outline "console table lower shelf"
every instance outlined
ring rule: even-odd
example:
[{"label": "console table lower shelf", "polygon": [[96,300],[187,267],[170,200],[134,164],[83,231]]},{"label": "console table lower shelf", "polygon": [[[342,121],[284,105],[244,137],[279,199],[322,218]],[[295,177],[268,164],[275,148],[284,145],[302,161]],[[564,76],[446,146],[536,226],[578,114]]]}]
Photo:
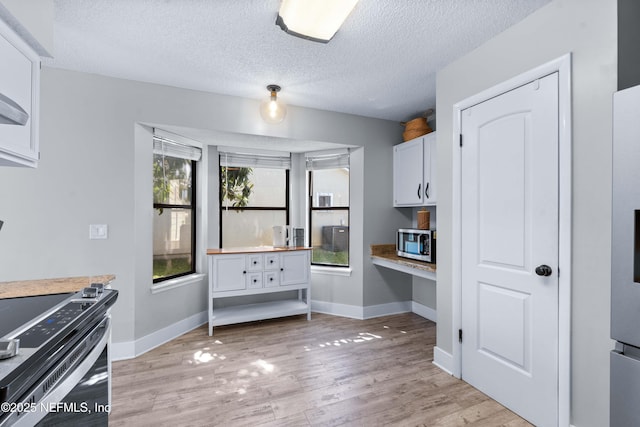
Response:
[{"label": "console table lower shelf", "polygon": [[212,327],[274,318],[305,314],[307,315],[307,320],[310,320],[310,306],[304,300],[294,299],[282,300],[224,307],[213,309],[211,319],[210,326]]}]

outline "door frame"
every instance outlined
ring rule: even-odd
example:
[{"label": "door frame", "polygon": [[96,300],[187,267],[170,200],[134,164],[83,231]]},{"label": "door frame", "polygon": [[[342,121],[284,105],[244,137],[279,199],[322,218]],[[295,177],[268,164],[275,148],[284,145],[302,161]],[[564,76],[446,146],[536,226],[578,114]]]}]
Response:
[{"label": "door frame", "polygon": [[572,173],[572,133],[571,110],[571,52],[555,59],[454,104],[453,109],[452,214],[452,337],[453,375],[461,379],[462,367],[462,346],[458,339],[458,331],[462,326],[462,271],[461,200],[462,180],[461,151],[459,141],[461,130],[461,116],[464,109],[468,108],[552,73],[558,72],[559,118],[558,126],[559,174],[559,244],[558,345],[558,426],[570,426],[571,344],[571,288],[572,278],[571,263]]}]

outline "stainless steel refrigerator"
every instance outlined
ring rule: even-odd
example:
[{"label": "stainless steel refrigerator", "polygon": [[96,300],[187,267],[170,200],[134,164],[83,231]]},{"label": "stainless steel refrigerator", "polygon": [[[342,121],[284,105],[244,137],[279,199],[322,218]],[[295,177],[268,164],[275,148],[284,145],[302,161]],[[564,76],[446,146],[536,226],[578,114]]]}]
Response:
[{"label": "stainless steel refrigerator", "polygon": [[611,338],[617,341],[610,357],[610,427],[640,426],[640,420],[640,85],[614,93],[613,147],[612,227],[611,322]]}]

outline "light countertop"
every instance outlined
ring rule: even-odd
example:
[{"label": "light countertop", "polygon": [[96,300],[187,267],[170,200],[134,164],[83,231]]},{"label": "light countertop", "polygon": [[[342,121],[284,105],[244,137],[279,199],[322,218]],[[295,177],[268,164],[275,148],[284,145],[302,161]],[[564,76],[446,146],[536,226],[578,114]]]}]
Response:
[{"label": "light countertop", "polygon": [[237,254],[244,253],[276,252],[298,251],[303,250],[310,250],[313,248],[307,247],[284,247],[262,246],[256,247],[240,247],[234,248],[212,249],[207,249],[207,255]]},{"label": "light countertop", "polygon": [[[388,267],[391,265],[396,265],[403,268],[397,270],[431,279],[435,279],[436,268],[436,264],[400,257],[397,254],[395,244],[378,244],[376,245],[371,245],[371,257],[374,261],[382,261],[381,265]],[[426,273],[425,275],[412,273],[410,269],[414,269]]]},{"label": "light countertop", "polygon": [[89,276],[61,278],[18,281],[6,282],[0,282],[0,299],[63,293],[71,293],[79,291],[85,287],[87,287],[92,283],[102,283],[106,285],[115,280],[115,275],[107,274],[109,275]]}]

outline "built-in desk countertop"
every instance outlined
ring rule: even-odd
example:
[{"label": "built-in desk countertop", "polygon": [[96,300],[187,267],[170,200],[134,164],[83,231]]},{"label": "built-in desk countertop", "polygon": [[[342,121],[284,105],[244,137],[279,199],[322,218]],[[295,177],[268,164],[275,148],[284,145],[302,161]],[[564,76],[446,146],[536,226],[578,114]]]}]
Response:
[{"label": "built-in desk countertop", "polygon": [[436,280],[436,264],[429,263],[397,256],[395,244],[379,244],[377,245],[371,245],[371,257],[373,264],[431,280]]}]

